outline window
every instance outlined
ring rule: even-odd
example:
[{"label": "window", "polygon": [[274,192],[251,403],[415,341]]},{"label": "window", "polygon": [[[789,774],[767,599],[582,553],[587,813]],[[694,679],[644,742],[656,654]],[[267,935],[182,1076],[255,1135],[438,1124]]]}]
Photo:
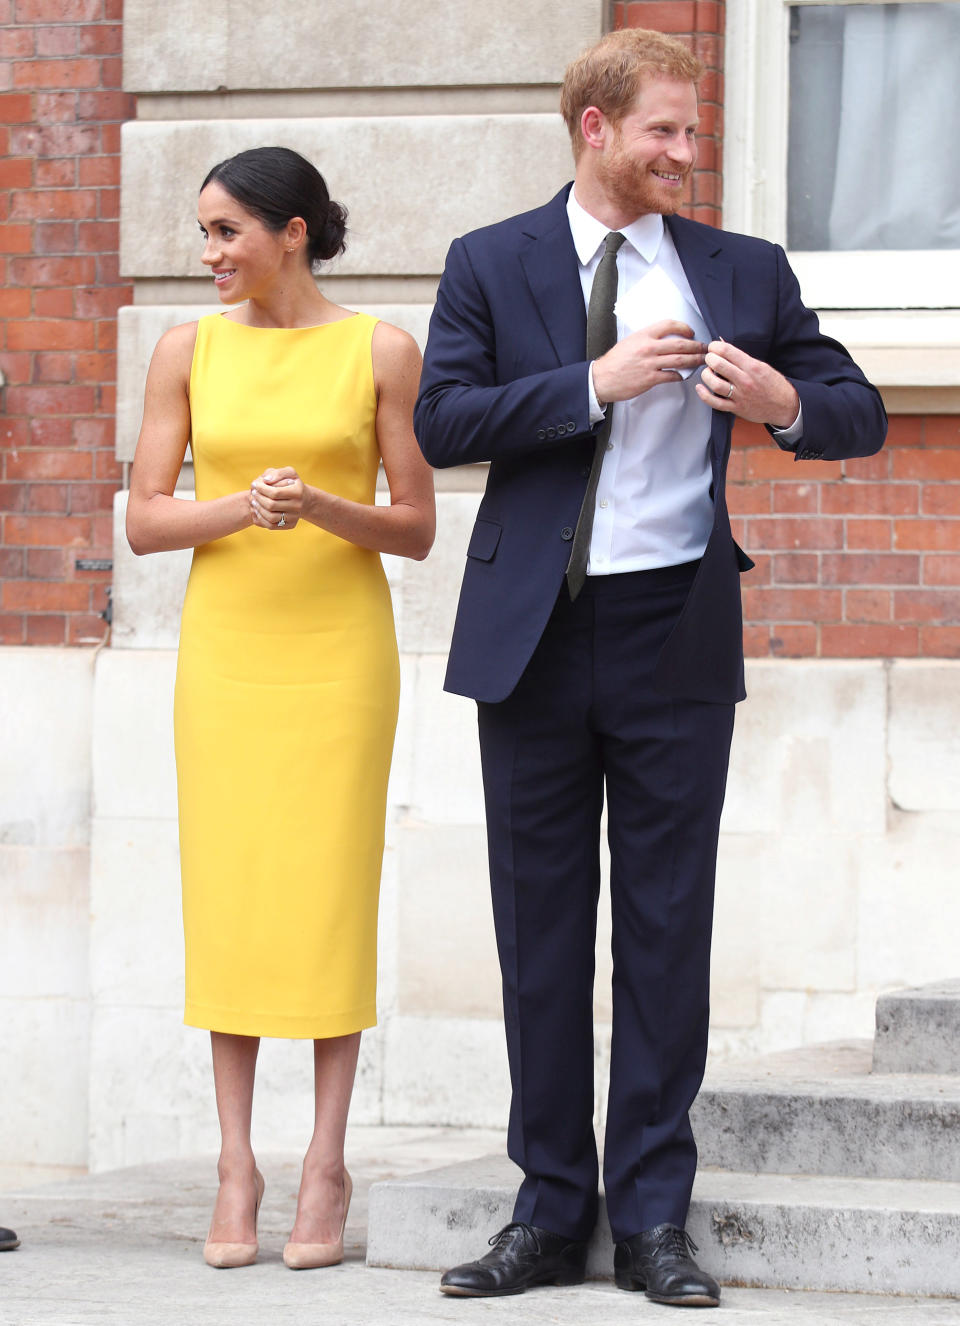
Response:
[{"label": "window", "polygon": [[[960,33],[960,3],[905,0],[894,3],[811,3],[807,0],[728,0],[724,201],[724,226],[783,242],[801,282],[806,302],[821,310],[942,310],[960,307],[960,102],[955,89]],[[954,319],[940,313],[902,328],[904,342],[940,344],[948,320],[955,348],[959,339]],[[960,385],[957,371],[946,385]]]}]

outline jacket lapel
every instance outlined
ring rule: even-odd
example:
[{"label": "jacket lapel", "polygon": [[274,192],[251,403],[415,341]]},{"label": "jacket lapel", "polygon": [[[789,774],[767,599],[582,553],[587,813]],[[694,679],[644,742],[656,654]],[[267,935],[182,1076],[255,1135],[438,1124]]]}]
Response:
[{"label": "jacket lapel", "polygon": [[701,227],[680,217],[667,217],[666,222],[685,273],[712,339],[729,339],[733,333],[733,267],[722,259],[722,242],[718,233],[706,227]]},{"label": "jacket lapel", "polygon": [[551,202],[534,214],[525,230],[527,242],[520,250],[519,259],[536,306],[561,364],[570,364],[585,359],[586,313],[578,265],[566,211],[569,184]]}]

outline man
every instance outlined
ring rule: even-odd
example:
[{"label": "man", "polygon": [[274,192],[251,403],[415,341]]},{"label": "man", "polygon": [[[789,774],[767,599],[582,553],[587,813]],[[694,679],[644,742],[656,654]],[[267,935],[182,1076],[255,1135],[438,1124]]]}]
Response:
[{"label": "man", "polygon": [[613,1021],[604,1162],[605,1199],[615,1242],[615,1283],[669,1305],[716,1306],[720,1288],[696,1263],[684,1227],[697,1160],[687,1113],[701,1083],[707,1043],[709,958],[717,840],[735,703],[744,696],[739,573],[753,565],[733,541],[724,495],[733,418],[762,422],[798,458],[838,459],[875,453],[886,435],[883,404],[841,346],[822,336],[780,248],[677,217],[696,154],[698,62],[681,43],[654,32],[628,30],[609,34],[568,68],[561,100],[576,159],[575,181],[544,207],[453,241],[433,313],[415,422],[423,453],[437,467],[489,460],[489,479],[469,546],[446,688],[477,699],[494,915],[500,957],[512,1096],[507,1150],[524,1173],[512,1219],[481,1260],[446,1272],[440,1288],[453,1295],[501,1295],[548,1283],[580,1283],[597,1209],[598,1163],[593,1127],[593,987],[600,819],[605,789],[608,804],[613,932]]}]

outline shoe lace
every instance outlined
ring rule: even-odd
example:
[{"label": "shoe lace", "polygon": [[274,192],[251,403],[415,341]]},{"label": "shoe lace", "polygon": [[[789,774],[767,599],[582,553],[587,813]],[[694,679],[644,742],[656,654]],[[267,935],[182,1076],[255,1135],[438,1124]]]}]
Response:
[{"label": "shoe lace", "polygon": [[531,1227],[522,1222],[510,1222],[500,1230],[488,1239],[489,1246],[497,1250],[512,1239],[514,1234],[519,1231],[527,1231]]},{"label": "shoe lace", "polygon": [[699,1251],[698,1247],[685,1229],[681,1229],[674,1226],[665,1226],[656,1241],[656,1253],[669,1252],[679,1259],[685,1259],[689,1255]]}]

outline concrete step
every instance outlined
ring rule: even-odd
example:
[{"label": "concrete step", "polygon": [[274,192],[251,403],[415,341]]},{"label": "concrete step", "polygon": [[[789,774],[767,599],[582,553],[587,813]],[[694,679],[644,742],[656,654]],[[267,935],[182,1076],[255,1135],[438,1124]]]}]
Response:
[{"label": "concrete step", "polygon": [[876,1073],[915,1073],[960,1074],[960,980],[951,980],[882,995],[878,999],[876,1009],[876,1037],[874,1042],[873,1067]]},{"label": "concrete step", "polygon": [[[702,1265],[727,1285],[960,1297],[960,1184],[785,1175],[758,1175],[706,1170],[698,1174],[688,1223]],[[439,1270],[483,1255],[488,1237],[509,1221],[520,1174],[506,1157],[493,1156],[374,1185],[370,1190],[367,1263],[379,1267]],[[612,1243],[603,1208],[588,1256],[588,1276],[593,1279],[612,1279]]]},{"label": "concrete step", "polygon": [[702,1166],[761,1173],[844,1175],[872,1179],[918,1179],[960,1183],[960,1075],[871,1073],[871,1044],[865,1040],[799,1049],[711,1071],[690,1114]]}]

